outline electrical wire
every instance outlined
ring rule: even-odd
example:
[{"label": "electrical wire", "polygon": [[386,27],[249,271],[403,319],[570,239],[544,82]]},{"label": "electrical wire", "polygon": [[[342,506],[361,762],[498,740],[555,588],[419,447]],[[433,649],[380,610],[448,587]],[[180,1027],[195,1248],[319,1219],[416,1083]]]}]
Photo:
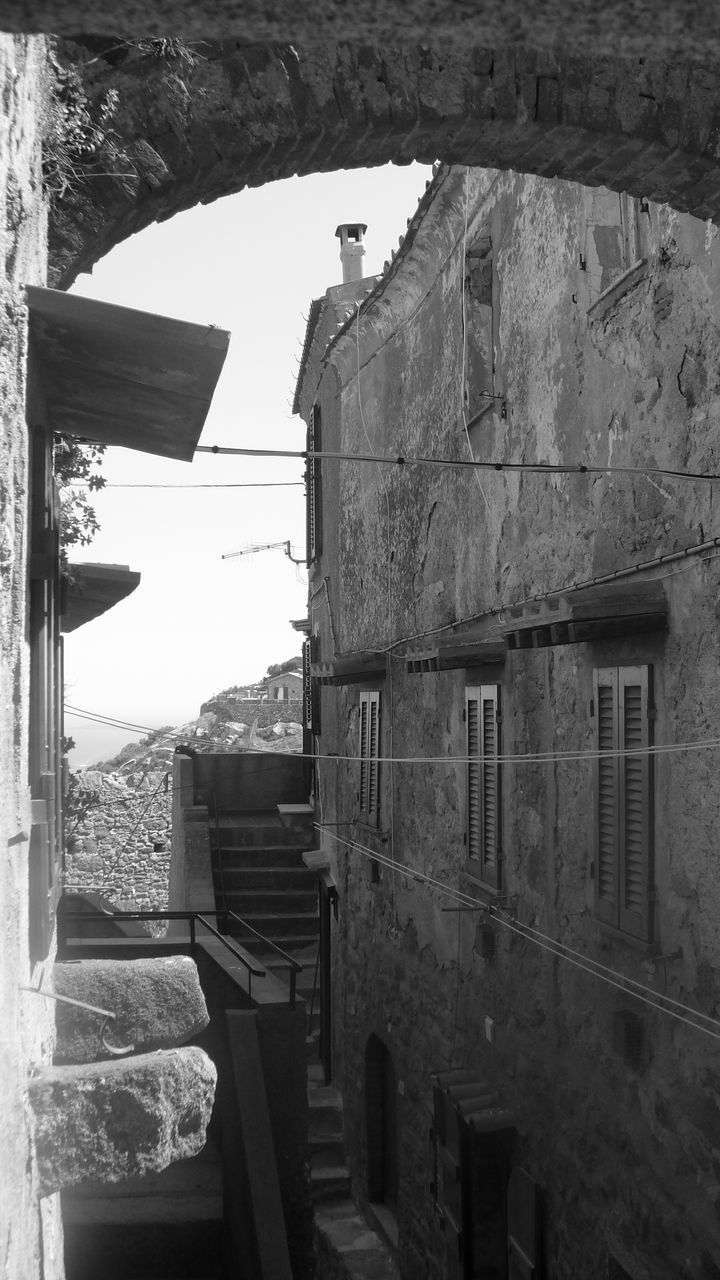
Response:
[{"label": "electrical wire", "polygon": [[503,472],[558,475],[602,475],[659,476],[670,479],[713,484],[720,482],[720,473],[687,471],[653,466],[607,465],[592,463],[552,464],[468,459],[434,458],[423,456],[346,453],[340,451],[270,450],[216,446],[197,446],[196,451],[235,456],[299,458],[305,460],[329,460],[393,465],[400,467],[413,465],[466,470],[476,469],[499,473]]},{"label": "electrical wire", "polygon": [[[300,481],[293,482],[250,482],[228,483],[175,483],[171,484],[151,483],[120,483],[110,482],[103,484],[97,492],[103,491],[107,489],[173,489],[177,490],[258,488],[275,487],[304,487],[304,482]],[[85,482],[74,482],[68,487],[90,488],[89,484]]]},{"label": "electrical wire", "polygon": [[[349,841],[316,823],[324,836],[329,836],[337,842],[387,867],[395,866],[399,874],[419,883],[424,883],[450,898],[484,914],[504,927],[533,943],[541,949],[552,954],[656,1010],[672,1017],[715,1039],[720,1039],[720,1020],[664,995],[609,967],[601,964],[531,927],[513,920],[492,904],[479,903],[476,899],[413,868],[406,868],[356,841]],[[704,1026],[692,1019],[698,1017],[710,1025]],[[685,1018],[676,1008],[691,1016]]]},{"label": "electrical wire", "polygon": [[[477,755],[407,756],[382,755],[377,757],[377,763],[419,765],[462,765],[487,759],[501,765],[560,763],[643,756],[662,755],[720,748],[720,737],[674,743],[654,744],[650,746],[602,750],[596,749],[570,749],[563,751],[534,752],[485,756],[482,752]],[[364,758],[359,755],[331,753],[292,752],[293,757],[313,760],[358,763]],[[112,727],[123,728],[122,724],[95,714],[83,713],[69,709],[68,714]],[[132,726],[137,730],[148,733],[158,733],[164,731],[165,727],[151,728],[144,726]],[[203,743],[222,743],[223,739],[210,736],[199,740]],[[260,749],[252,748],[242,753],[262,756],[268,753]],[[167,733],[177,733],[172,727]]]}]

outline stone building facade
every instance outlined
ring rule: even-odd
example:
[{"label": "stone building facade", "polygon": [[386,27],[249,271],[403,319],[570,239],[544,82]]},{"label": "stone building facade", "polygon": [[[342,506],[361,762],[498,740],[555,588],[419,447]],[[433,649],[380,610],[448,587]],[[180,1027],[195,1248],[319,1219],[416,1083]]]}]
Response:
[{"label": "stone building facade", "polygon": [[344,1095],[349,1158],[357,1192],[383,1224],[406,1277],[552,1276],[557,1280],[709,1280],[720,1273],[720,1102],[717,1067],[720,882],[712,855],[720,801],[713,780],[720,707],[716,480],[718,455],[720,248],[715,227],[644,200],[506,171],[440,169],[390,267],[375,281],[357,283],[355,301],[332,289],[311,310],[295,402],[309,428],[309,506],[308,725],[314,733],[317,817],[341,904],[331,950],[333,1076]]}]

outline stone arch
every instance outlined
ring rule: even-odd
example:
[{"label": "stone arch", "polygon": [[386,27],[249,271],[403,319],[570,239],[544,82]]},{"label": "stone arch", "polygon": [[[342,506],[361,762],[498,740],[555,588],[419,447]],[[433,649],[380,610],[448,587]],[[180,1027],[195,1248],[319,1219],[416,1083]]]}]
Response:
[{"label": "stone arch", "polygon": [[494,50],[470,46],[382,48],[349,44],[249,45],[235,40],[195,42],[191,59],[108,39],[87,38],[64,45],[64,54],[79,74],[104,140],[80,165],[77,179],[56,206],[51,224],[52,281],[63,287],[126,236],[192,205],[288,175],[414,160],[451,162],[524,171],[626,190],[707,219],[720,216],[720,77],[690,63],[605,58],[586,53],[507,47]]},{"label": "stone arch", "polygon": [[398,1145],[397,1085],[392,1055],[384,1042],[373,1033],[368,1040],[365,1053],[365,1106],[367,1162],[366,1167],[366,1187],[368,1200],[372,1203],[381,1204],[394,1213],[397,1205],[398,1185]]}]

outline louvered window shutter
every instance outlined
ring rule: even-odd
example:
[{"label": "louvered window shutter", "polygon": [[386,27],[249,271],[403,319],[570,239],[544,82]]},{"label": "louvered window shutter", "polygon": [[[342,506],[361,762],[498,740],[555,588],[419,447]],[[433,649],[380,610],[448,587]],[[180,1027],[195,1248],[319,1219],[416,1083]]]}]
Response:
[{"label": "louvered window shutter", "polygon": [[597,669],[594,678],[597,751],[618,753],[598,758],[595,765],[595,905],[597,918],[637,938],[650,941],[652,925],[651,898],[653,831],[653,763],[647,750],[651,745],[652,670],[648,667]]},{"label": "louvered window shutter", "polygon": [[359,810],[362,816],[367,812],[368,780],[369,767],[368,758],[368,728],[369,706],[365,695],[361,695],[360,706],[360,742],[359,746],[360,768]]},{"label": "louvered window shutter", "polygon": [[479,689],[466,689],[466,717],[468,768],[467,784],[468,790],[467,817],[467,852],[470,859],[479,862],[481,846],[480,789],[480,702]]},{"label": "louvered window shutter", "polygon": [[[614,754],[600,757],[595,761],[595,786],[596,808],[595,833],[595,900],[597,918],[611,925],[617,925],[619,847],[618,832],[618,757]],[[597,669],[594,674],[594,702],[596,722],[596,747],[599,752],[617,752],[619,742],[617,669]]]},{"label": "louvered window shutter", "polygon": [[496,889],[501,888],[501,780],[499,760],[499,685],[484,685],[466,691],[467,752],[468,756],[468,856],[478,864],[481,881]]},{"label": "louvered window shutter", "polygon": [[[653,806],[651,802],[653,783],[652,759],[647,750],[651,743],[649,709],[651,673],[647,667],[620,668],[618,675],[619,726],[620,740],[625,751],[619,772],[619,925],[622,930],[642,939],[650,940],[650,894]],[[639,754],[632,754],[633,748],[638,748]]]},{"label": "louvered window shutter", "polygon": [[372,693],[370,697],[369,705],[368,754],[369,758],[368,775],[368,818],[372,823],[377,824],[378,818],[379,728],[379,693]]},{"label": "louvered window shutter", "polygon": [[379,766],[380,744],[380,693],[376,691],[360,693],[360,773],[359,812],[362,820],[374,826],[379,825]]}]

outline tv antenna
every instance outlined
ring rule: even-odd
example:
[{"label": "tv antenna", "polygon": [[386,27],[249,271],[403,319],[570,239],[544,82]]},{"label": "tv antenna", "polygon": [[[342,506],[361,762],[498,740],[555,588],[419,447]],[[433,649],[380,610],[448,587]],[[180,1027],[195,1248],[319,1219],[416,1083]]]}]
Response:
[{"label": "tv antenna", "polygon": [[221,558],[224,560],[254,554],[268,550],[283,549],[287,557],[296,565],[305,565],[305,558],[299,559],[293,556],[291,546],[290,540],[262,544],[253,544],[237,551],[223,554]]}]

